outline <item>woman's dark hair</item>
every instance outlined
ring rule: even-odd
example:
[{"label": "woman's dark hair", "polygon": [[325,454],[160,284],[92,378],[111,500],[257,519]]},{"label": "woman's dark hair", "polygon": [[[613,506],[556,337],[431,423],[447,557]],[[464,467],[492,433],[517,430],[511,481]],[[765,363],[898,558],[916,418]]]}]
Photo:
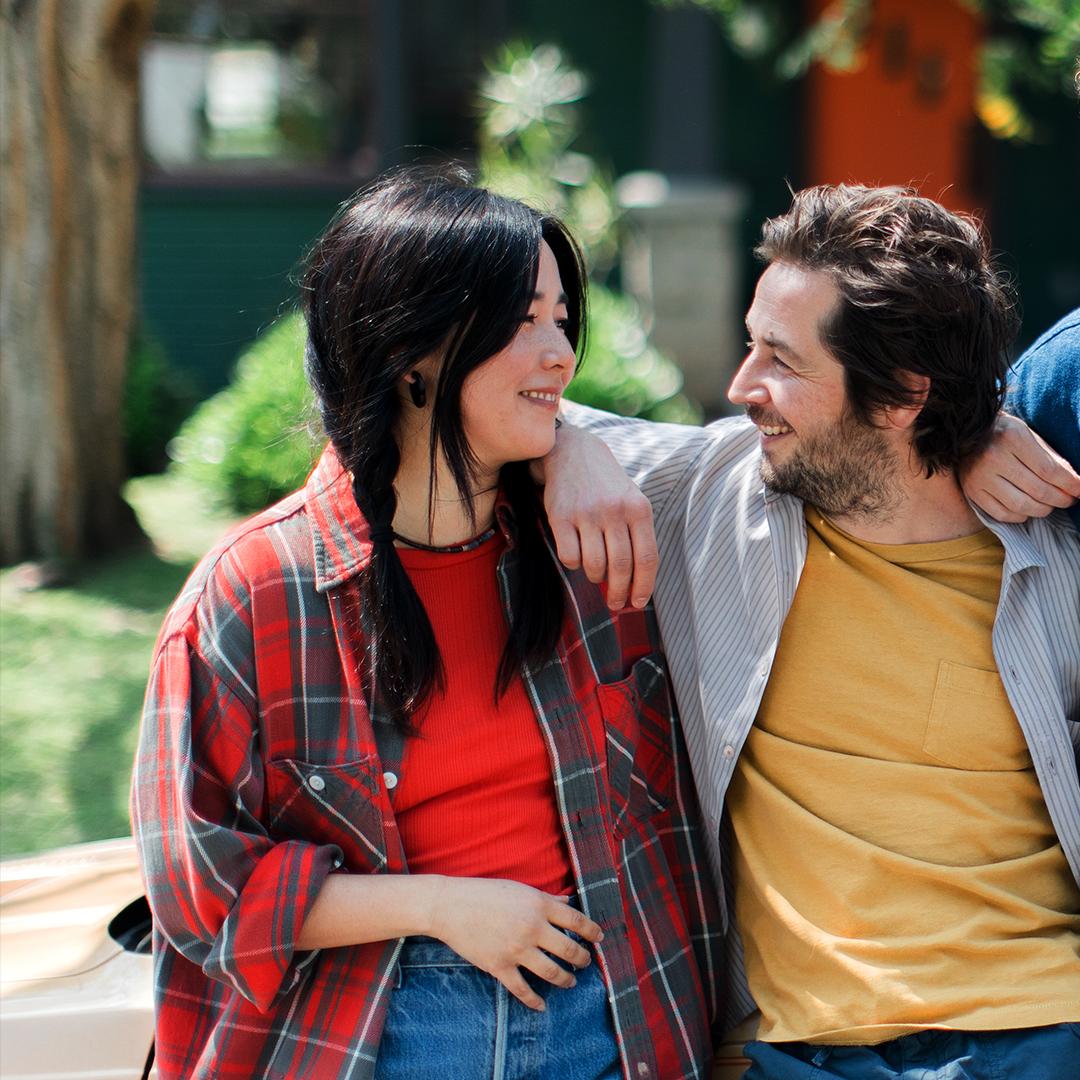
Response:
[{"label": "woman's dark hair", "polygon": [[950,211],[910,189],[823,185],[797,192],[788,213],[766,221],[756,253],[765,262],[778,261],[828,273],[841,295],[836,307],[820,330],[822,342],[844,367],[849,402],[856,417],[868,424],[882,407],[916,405],[919,397],[904,373],[926,376],[931,385],[914,430],[914,447],[928,476],[941,469],[952,470],[985,445],[1003,401],[1009,353],[1017,328],[1014,291],[993,264],[983,232],[976,220]]},{"label": "woman's dark hair", "polygon": [[[308,330],[306,366],[327,433],[343,466],[352,474],[354,496],[371,529],[374,541],[371,559],[360,580],[374,687],[382,707],[402,730],[412,730],[411,716],[444,677],[432,626],[393,545],[390,531],[397,504],[393,483],[401,460],[395,435],[401,410],[400,384],[419,362],[435,354],[443,357],[437,382],[427,390],[432,413],[430,452],[433,477],[438,453],[443,453],[460,494],[470,508],[477,463],[463,430],[460,397],[466,376],[512,341],[532,303],[542,240],[553,250],[568,303],[567,337],[580,357],[583,345],[586,286],[580,251],[562,223],[520,203],[469,184],[466,175],[405,168],[381,179],[346,202],[309,254],[302,284],[302,302]],[[512,623],[499,671],[496,697],[504,692],[520,665],[545,662],[555,651],[563,615],[561,579],[545,543],[539,499],[524,462],[505,465],[499,478],[517,526]]]}]

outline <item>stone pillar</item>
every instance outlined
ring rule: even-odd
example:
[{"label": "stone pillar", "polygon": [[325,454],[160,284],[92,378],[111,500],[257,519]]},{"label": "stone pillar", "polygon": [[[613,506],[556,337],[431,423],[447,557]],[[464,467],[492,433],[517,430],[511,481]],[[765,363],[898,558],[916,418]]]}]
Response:
[{"label": "stone pillar", "polygon": [[658,173],[634,173],[621,178],[615,192],[625,212],[621,284],[640,304],[653,342],[675,360],[684,373],[686,393],[700,401],[710,416],[733,412],[725,393],[743,353],[742,253],[739,249],[739,220],[748,199],[740,187],[717,180],[671,180]]}]

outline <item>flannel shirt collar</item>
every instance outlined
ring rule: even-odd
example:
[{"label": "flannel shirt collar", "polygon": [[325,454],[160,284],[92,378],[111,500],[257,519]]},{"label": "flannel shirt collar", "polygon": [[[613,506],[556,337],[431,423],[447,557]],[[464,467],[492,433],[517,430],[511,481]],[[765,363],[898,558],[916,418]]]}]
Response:
[{"label": "flannel shirt collar", "polygon": [[[348,471],[341,464],[332,446],[327,445],[305,486],[304,499],[312,532],[317,592],[324,593],[345,583],[365,569],[371,559],[372,547],[369,524],[356,504]],[[509,546],[514,547],[517,531],[512,509],[501,490],[496,500],[495,519]]]}]

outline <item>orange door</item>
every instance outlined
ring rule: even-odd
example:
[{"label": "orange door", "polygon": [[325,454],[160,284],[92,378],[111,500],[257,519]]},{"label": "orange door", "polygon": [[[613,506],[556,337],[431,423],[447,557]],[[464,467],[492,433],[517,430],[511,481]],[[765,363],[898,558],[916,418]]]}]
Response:
[{"label": "orange door", "polygon": [[[840,72],[815,64],[808,77],[807,166],[809,183],[913,184],[923,193],[958,211],[980,209],[979,193],[986,186],[976,174],[975,139],[977,121],[974,110],[979,20],[957,0],[874,0],[871,25],[853,71]],[[812,0],[809,8],[816,18],[834,4],[830,0]]]}]

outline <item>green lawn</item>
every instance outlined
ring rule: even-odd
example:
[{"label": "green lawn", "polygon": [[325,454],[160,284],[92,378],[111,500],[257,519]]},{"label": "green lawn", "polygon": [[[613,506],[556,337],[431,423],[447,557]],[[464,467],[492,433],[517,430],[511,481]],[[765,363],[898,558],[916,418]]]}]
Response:
[{"label": "green lawn", "polygon": [[128,833],[128,785],[139,716],[152,648],[162,617],[193,565],[227,525],[228,519],[204,509],[195,490],[172,477],[155,476],[131,480],[125,492],[154,546],[150,549],[131,552],[82,567],[69,586],[28,592],[16,589],[11,570],[0,575],[0,852],[5,856]]}]

